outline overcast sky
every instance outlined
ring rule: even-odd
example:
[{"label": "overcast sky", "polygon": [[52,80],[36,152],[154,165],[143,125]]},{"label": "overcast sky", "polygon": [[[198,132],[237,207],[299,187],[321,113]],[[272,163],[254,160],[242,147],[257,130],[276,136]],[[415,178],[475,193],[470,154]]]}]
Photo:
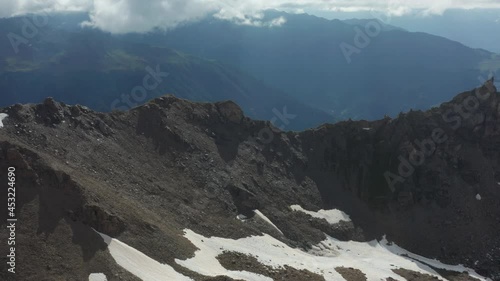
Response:
[{"label": "overcast sky", "polygon": [[379,11],[396,16],[408,14],[431,15],[440,14],[449,9],[495,8],[500,9],[500,0],[494,0],[296,0],[292,1],[282,0],[0,0],[0,17],[8,17],[26,13],[46,11],[84,11],[90,14],[92,21],[86,24],[115,33],[148,31],[155,27],[171,28],[182,22],[194,20],[205,16],[210,13],[216,13],[218,17],[243,22],[258,22],[261,11],[268,9],[276,9],[289,12],[314,11]]}]

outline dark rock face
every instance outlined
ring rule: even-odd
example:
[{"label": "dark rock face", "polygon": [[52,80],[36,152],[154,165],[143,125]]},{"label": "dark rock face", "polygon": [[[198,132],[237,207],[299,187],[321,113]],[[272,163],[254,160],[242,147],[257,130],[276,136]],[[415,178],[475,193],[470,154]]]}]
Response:
[{"label": "dark rock face", "polygon": [[92,205],[88,206],[85,206],[74,215],[72,219],[82,221],[86,225],[90,226],[96,230],[102,233],[106,233],[114,237],[118,236],[125,230],[126,226],[122,219],[116,215],[110,214],[107,210],[103,210],[100,206],[96,205]]},{"label": "dark rock face", "polygon": [[242,110],[238,105],[231,101],[228,101],[224,102],[216,103],[216,106],[220,113],[222,117],[229,121],[233,123],[241,123],[244,117],[243,111]]},{"label": "dark rock face", "polygon": [[260,209],[259,201],[254,194],[243,188],[234,186],[228,186],[227,188],[231,195],[233,201],[237,209],[239,214],[243,214],[247,217],[253,216],[253,210]]},{"label": "dark rock face", "polygon": [[[42,243],[42,234],[52,233],[64,243],[46,242],[45,254],[62,251],[61,246],[81,245],[84,256],[66,256],[72,266],[55,274],[44,272],[37,274],[39,268],[46,268],[39,259],[25,260],[31,267],[29,273],[41,280],[47,276],[69,277],[64,272],[75,271],[78,277],[86,278],[95,264],[107,264],[100,272],[122,274],[101,245],[90,247],[87,242],[98,238],[92,228],[120,239],[158,261],[175,266],[174,259],[191,257],[195,249],[182,235],[182,230],[188,228],[207,236],[240,238],[270,230],[261,223],[242,223],[235,218],[240,214],[251,216],[252,209],[259,209],[285,234],[275,237],[290,245],[306,248],[324,239],[326,233],[342,240],[366,241],[387,234],[389,239],[410,251],[450,263],[461,263],[495,279],[500,277],[500,161],[500,96],[490,81],[479,89],[461,94],[451,101],[426,112],[410,112],[393,119],[374,121],[347,121],[299,133],[281,131],[265,122],[246,119],[237,105],[231,102],[212,104],[193,103],[170,96],[159,98],[128,112],[96,113],[80,106],[68,106],[50,99],[39,105],[15,105],[2,110],[10,115],[0,133],[0,169],[14,164],[23,178],[20,215],[31,218],[30,222],[21,226],[26,245]],[[349,214],[354,222],[334,225],[291,211],[288,206],[298,204],[309,210],[337,208]],[[176,268],[199,281],[207,278]]]},{"label": "dark rock face", "polygon": [[326,206],[340,208],[351,215],[367,233],[377,236],[386,233],[388,237],[407,249],[452,263],[464,263],[489,276],[500,278],[500,241],[497,236],[500,231],[500,185],[497,180],[500,155],[499,113],[500,98],[490,79],[483,87],[460,95],[450,102],[426,112],[411,112],[393,120],[388,119],[370,123],[362,122],[344,122],[301,133],[303,150],[308,152],[308,168],[306,172],[317,184]]}]

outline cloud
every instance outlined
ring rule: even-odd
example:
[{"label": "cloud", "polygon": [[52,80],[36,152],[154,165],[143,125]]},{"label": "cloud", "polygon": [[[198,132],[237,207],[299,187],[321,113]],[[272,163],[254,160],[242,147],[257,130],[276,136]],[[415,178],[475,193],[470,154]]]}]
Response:
[{"label": "cloud", "polygon": [[278,17],[280,18],[272,19],[274,20],[270,21],[269,26],[272,27],[277,27],[281,26],[286,23],[286,18],[282,17]]},{"label": "cloud", "polygon": [[146,32],[156,27],[160,27],[164,28],[173,27],[183,22],[200,18],[205,16],[209,13],[214,12],[220,9],[213,0],[149,0],[146,2],[143,0],[93,0],[93,9],[89,11],[91,21],[84,24],[115,33],[134,32]]},{"label": "cloud", "polygon": [[92,0],[23,0],[0,0],[0,17],[8,17],[20,15],[28,13],[53,12],[66,11],[64,12],[79,11],[90,11],[92,4]]},{"label": "cloud", "polygon": [[373,11],[382,12],[388,15],[399,16],[415,12],[423,15],[440,14],[449,9],[466,9],[483,8],[487,9],[500,8],[500,2],[496,0],[480,0],[474,1],[464,0],[359,0],[203,0],[61,0],[0,0],[0,17],[8,17],[27,13],[48,12],[83,11],[89,13],[90,19],[85,25],[115,33],[136,32],[146,32],[156,27],[165,28],[172,28],[184,22],[196,20],[214,13],[219,18],[234,21],[241,24],[260,26],[279,26],[286,23],[286,19],[279,18],[266,22],[262,22],[262,11],[269,9],[275,9],[290,12],[296,12],[305,9],[323,11],[342,11],[346,12],[367,11]]}]

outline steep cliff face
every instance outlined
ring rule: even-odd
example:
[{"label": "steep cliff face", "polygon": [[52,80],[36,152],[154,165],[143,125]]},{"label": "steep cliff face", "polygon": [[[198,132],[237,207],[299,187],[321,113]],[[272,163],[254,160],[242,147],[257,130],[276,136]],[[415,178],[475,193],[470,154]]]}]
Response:
[{"label": "steep cliff face", "polygon": [[451,101],[426,112],[410,112],[395,119],[387,119],[374,122],[346,122],[326,126],[300,134],[308,165],[304,173],[317,183],[325,205],[339,208],[347,212],[370,234],[386,233],[389,238],[411,250],[453,262],[463,262],[476,267],[480,272],[499,275],[500,243],[498,236],[500,229],[500,180],[499,154],[500,134],[500,99],[492,79],[482,87],[459,95]]},{"label": "steep cliff face", "polygon": [[[268,122],[249,120],[235,103],[229,102],[211,104],[194,103],[171,96],[162,97],[127,112],[97,113],[80,106],[69,106],[50,99],[39,105],[14,105],[0,111],[8,114],[0,133],[0,171],[15,165],[17,172],[17,200],[19,255],[19,280],[84,280],[93,272],[104,272],[110,280],[133,280],[137,278],[116,264],[106,250],[106,245],[94,231],[116,237],[161,263],[169,264],[177,271],[196,280],[216,280],[191,271],[177,264],[174,259],[186,259],[194,255],[196,247],[183,236],[183,229],[189,229],[202,235],[235,239],[267,233],[293,247],[308,249],[326,238],[325,233],[340,240],[366,241],[387,234],[387,238],[414,252],[452,263],[463,263],[485,276],[499,278],[500,172],[497,145],[500,141],[500,98],[490,81],[476,91],[463,93],[450,102],[426,112],[411,112],[392,119],[338,123],[299,133],[280,131]],[[290,205],[299,205],[309,210],[338,208],[350,215],[353,221],[333,224],[292,211]],[[259,209],[275,226],[253,215]],[[7,182],[7,172],[1,172],[0,181]],[[0,200],[7,201],[6,190],[2,190]],[[301,278],[309,273],[292,271]],[[419,142],[427,149],[419,154]],[[6,222],[6,213],[2,211],[0,220]],[[0,239],[8,238],[2,231]]]}]

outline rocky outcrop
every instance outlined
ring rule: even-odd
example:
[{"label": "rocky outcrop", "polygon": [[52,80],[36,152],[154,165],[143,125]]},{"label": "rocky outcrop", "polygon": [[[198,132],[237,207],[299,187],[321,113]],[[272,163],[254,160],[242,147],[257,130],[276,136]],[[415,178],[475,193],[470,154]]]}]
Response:
[{"label": "rocky outcrop", "polygon": [[220,102],[215,104],[222,117],[230,122],[235,123],[241,123],[244,117],[244,115],[242,110],[238,105],[231,101],[228,101],[224,102]]}]

